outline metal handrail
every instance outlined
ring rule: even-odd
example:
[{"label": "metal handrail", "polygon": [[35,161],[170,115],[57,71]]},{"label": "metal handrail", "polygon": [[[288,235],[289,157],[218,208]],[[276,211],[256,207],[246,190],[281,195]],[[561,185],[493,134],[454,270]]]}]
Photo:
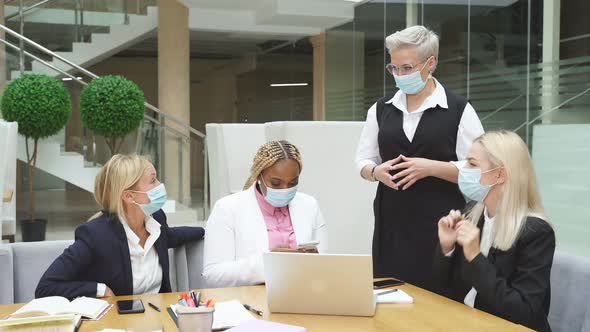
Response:
[{"label": "metal handrail", "polygon": [[515,132],[521,129],[522,127],[533,124],[533,123],[541,118],[546,115],[555,111],[559,109],[566,104],[584,95],[589,92],[590,92],[590,87],[583,91],[567,99],[556,106],[552,108],[545,112],[543,112],[531,120],[530,121],[526,121],[517,127],[513,130]]},{"label": "metal handrail", "polygon": [[43,0],[29,7],[23,9],[22,12],[22,13],[19,11],[5,17],[5,20],[9,20],[15,17],[26,14],[29,11],[45,4],[54,0]]},{"label": "metal handrail", "polygon": [[[63,62],[84,74],[94,79],[99,78],[99,76],[55,53],[41,45],[18,33],[0,24],[0,29],[15,37],[20,40],[25,42],[31,45],[37,49]],[[149,103],[145,102],[143,106],[153,111],[167,120],[170,120],[189,132],[201,138],[205,138],[205,134],[193,128],[174,116],[168,115]],[[181,133],[181,134],[190,140],[190,134],[188,135]]]},{"label": "metal handrail", "polygon": [[486,120],[500,111],[507,107],[511,105],[519,99],[525,95],[521,93],[521,94],[517,96],[508,102],[501,106],[484,117],[480,120],[482,122]]},{"label": "metal handrail", "polygon": [[[64,70],[57,67],[34,55],[27,51],[22,52],[27,56],[32,58],[42,64],[70,78],[74,81],[85,86],[89,85],[79,77],[73,75]],[[181,138],[190,139],[187,135],[176,129],[172,127],[165,128],[165,129],[172,132]],[[4,39],[0,38],[0,42],[12,49],[20,51],[19,47],[12,44]],[[158,120],[151,116],[144,113],[144,118],[151,122],[156,124],[160,124]]]}]

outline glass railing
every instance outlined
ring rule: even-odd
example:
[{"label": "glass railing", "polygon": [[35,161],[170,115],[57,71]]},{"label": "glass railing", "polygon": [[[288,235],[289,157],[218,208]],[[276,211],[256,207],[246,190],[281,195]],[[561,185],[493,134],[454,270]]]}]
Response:
[{"label": "glass railing", "polygon": [[[177,219],[182,218],[177,223],[189,224],[198,220],[205,220],[208,212],[208,179],[206,161],[206,150],[204,134],[192,128],[182,121],[166,114],[150,104],[146,103],[145,114],[139,128],[123,140],[119,153],[137,153],[149,156],[157,170],[161,181],[166,183],[169,198],[176,201]],[[72,100],[72,113],[65,129],[58,135],[48,138],[45,142],[59,143],[62,154],[78,153],[83,156],[84,163],[83,167],[99,167],[109,159],[111,154],[104,139],[83,125],[78,108],[79,95],[86,84],[98,76],[72,63],[47,49],[28,39],[22,38],[29,48],[34,48],[45,56],[41,57],[29,51],[21,52],[19,45],[14,39],[19,39],[18,33],[0,25],[0,49],[1,59],[0,74],[5,84],[14,78],[13,74],[19,70],[19,60],[21,55],[29,62],[35,62],[46,67],[43,71],[61,80],[69,92]],[[46,57],[52,57],[54,63],[58,61],[71,67],[72,74],[45,61]]]},{"label": "glass railing", "polygon": [[[588,82],[590,82],[590,56],[585,56],[560,61],[555,63],[547,63],[497,68],[471,73],[469,83],[469,99],[476,110],[486,130],[503,129],[515,131],[531,144],[532,128],[538,123],[590,123],[590,94]],[[364,121],[369,107],[383,96],[383,87],[327,92],[326,101],[327,118],[331,120],[347,120]],[[465,75],[441,77],[441,83],[456,94],[467,96]],[[394,83],[388,83],[386,91],[392,91]]]},{"label": "glass railing", "polygon": [[[73,52],[76,43],[91,43],[94,36],[108,33],[111,26],[129,24],[133,24],[134,18],[147,15],[149,7],[156,7],[156,0],[21,0],[10,1],[5,6],[5,21],[4,25],[30,39],[34,40],[53,52]],[[51,60],[44,53],[25,45],[25,49],[33,54]],[[31,70],[31,61],[26,60],[25,66],[27,70]],[[8,37],[9,41],[19,43],[14,38]]]}]

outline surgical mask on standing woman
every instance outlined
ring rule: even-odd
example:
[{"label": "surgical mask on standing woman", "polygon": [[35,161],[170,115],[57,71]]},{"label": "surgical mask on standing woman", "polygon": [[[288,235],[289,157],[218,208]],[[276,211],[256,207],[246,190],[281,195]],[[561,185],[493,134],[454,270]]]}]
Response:
[{"label": "surgical mask on standing woman", "polygon": [[393,74],[396,85],[403,93],[408,94],[415,94],[421,91],[425,86],[428,79],[425,81],[422,80],[421,74],[421,70],[423,70],[426,65],[425,62],[420,70],[406,75],[399,75]]}]

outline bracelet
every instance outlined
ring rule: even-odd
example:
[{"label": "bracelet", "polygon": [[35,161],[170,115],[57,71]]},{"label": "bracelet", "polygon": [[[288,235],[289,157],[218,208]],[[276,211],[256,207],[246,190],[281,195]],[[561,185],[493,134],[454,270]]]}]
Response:
[{"label": "bracelet", "polygon": [[371,177],[373,181],[377,181],[377,178],[376,180],[375,175],[374,173],[377,166],[378,165],[374,165],[371,172]]}]

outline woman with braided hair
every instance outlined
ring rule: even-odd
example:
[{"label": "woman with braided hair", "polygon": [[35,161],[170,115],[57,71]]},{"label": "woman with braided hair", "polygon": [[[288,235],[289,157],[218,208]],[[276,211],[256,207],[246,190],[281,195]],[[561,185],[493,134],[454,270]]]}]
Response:
[{"label": "woman with braided hair", "polygon": [[[297,147],[286,141],[271,141],[260,147],[254,159],[250,175],[245,184],[243,191],[224,197],[217,201],[208,220],[206,231],[203,275],[208,287],[230,287],[264,283],[262,253],[272,251],[286,251],[323,252],[326,247],[326,232],[323,218],[316,199],[310,196],[297,191],[297,187],[302,167],[301,157]],[[316,243],[318,247],[311,249],[303,244]]]}]

